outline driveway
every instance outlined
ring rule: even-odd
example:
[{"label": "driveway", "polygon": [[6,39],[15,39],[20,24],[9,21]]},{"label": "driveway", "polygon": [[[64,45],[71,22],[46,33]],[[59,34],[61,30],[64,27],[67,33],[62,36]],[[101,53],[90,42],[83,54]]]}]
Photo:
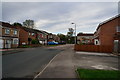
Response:
[{"label": "driveway", "polygon": [[78,67],[82,68],[95,69],[99,69],[114,70],[118,70],[119,69],[118,66],[118,57],[109,53],[102,53],[88,52],[75,52],[74,57],[75,61],[74,59],[75,63],[75,67],[77,68]]}]

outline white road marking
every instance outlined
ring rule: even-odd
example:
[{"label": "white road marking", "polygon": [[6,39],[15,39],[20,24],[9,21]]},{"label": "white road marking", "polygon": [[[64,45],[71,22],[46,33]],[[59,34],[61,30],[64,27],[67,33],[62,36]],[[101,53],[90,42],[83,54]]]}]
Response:
[{"label": "white road marking", "polygon": [[52,59],[41,72],[38,72],[40,73],[36,75],[33,80],[34,80],[44,72],[44,71],[50,64],[59,54],[57,54],[57,55],[52,58]]}]

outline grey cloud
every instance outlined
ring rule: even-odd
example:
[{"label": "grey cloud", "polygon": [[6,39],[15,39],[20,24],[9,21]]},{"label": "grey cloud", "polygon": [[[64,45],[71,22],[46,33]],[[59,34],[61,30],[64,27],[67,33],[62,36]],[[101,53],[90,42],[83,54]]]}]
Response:
[{"label": "grey cloud", "polygon": [[[113,2],[114,3],[106,2],[102,3],[96,2],[97,3],[81,2],[59,2],[61,3],[57,2],[3,2],[2,9],[3,17],[3,21],[11,21],[12,23],[16,21],[17,22],[22,22],[27,19],[31,19],[35,20],[36,24],[37,22],[38,24],[36,27],[39,29],[44,29],[54,33],[61,32],[66,33],[68,27],[74,27],[69,25],[71,24],[69,23],[74,22],[78,25],[82,25],[83,26],[78,26],[78,30],[77,31],[93,32],[96,28],[99,23],[113,16],[117,15],[118,10],[117,3]],[[90,25],[92,29],[87,30],[89,29],[87,28],[90,27]],[[42,20],[45,22],[40,22]],[[62,30],[65,29],[67,29],[66,30]]]}]

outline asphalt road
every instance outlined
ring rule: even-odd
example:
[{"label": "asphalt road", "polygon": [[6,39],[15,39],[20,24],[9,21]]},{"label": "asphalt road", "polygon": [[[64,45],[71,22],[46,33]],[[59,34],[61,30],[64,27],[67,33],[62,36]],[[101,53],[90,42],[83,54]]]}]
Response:
[{"label": "asphalt road", "polygon": [[7,55],[3,55],[2,58],[2,74],[3,78],[32,78],[42,70],[49,62],[53,57],[65,49],[48,48],[42,47],[38,47],[40,48],[31,48],[26,50],[22,52],[11,54]]}]

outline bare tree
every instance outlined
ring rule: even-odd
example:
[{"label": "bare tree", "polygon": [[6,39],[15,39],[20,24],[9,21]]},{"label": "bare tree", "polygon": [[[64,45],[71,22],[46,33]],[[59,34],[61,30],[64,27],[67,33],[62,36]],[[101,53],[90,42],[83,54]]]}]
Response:
[{"label": "bare tree", "polygon": [[29,20],[31,19],[27,20],[24,22],[23,21],[23,26],[30,28],[33,28],[31,29],[35,28],[34,25],[34,20]]},{"label": "bare tree", "polygon": [[72,28],[68,28],[69,32],[67,32],[67,35],[71,37],[72,37],[74,33],[74,29]]}]

